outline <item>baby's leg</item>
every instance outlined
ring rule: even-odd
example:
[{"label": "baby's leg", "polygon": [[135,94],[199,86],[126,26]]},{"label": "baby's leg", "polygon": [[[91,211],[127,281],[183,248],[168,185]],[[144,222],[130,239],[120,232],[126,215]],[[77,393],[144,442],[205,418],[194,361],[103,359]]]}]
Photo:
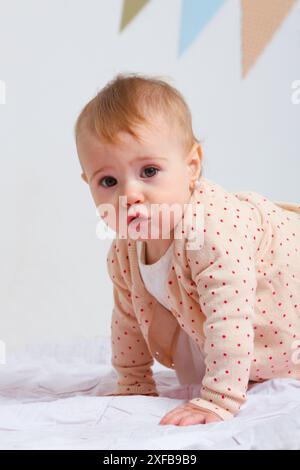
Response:
[{"label": "baby's leg", "polygon": [[201,384],[203,378],[205,374],[205,368],[206,370],[204,359],[202,352],[198,346],[188,334],[182,329],[179,334],[175,352],[174,359],[175,370],[178,380],[181,385],[190,384]]}]

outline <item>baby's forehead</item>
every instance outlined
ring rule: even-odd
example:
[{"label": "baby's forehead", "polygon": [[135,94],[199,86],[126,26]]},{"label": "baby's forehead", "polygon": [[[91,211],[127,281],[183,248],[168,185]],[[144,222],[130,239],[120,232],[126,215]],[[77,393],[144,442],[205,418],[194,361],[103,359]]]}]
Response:
[{"label": "baby's forehead", "polygon": [[128,129],[118,129],[116,126],[116,132],[111,132],[108,139],[99,132],[97,133],[93,126],[87,125],[82,126],[80,134],[78,136],[78,149],[81,154],[82,161],[98,158],[106,160],[116,156],[130,155],[130,158],[140,156],[155,155],[159,156],[171,154],[182,148],[182,132],[175,124],[170,122],[161,112],[156,117],[151,115],[143,122],[134,126],[129,126]]}]

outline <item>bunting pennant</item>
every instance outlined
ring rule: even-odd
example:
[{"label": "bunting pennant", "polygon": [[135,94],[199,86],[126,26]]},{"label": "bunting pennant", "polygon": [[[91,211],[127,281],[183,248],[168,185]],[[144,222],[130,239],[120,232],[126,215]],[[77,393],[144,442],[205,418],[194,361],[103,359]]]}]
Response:
[{"label": "bunting pennant", "polygon": [[297,0],[242,0],[242,76],[245,77],[253,66],[262,52],[268,44],[290,10]]},{"label": "bunting pennant", "polygon": [[180,34],[179,55],[181,55],[191,44],[199,33],[210,20],[221,6],[223,5],[226,0],[182,0],[181,30]]},{"label": "bunting pennant", "polygon": [[126,27],[138,14],[150,0],[124,0],[123,5],[123,9],[120,27],[120,33],[123,29],[127,28]]},{"label": "bunting pennant", "polygon": [[[241,30],[242,78],[246,76],[254,65],[282,23],[297,0],[241,0]],[[179,46],[179,57],[190,46],[200,32],[218,11],[227,0],[182,0],[181,22]],[[120,32],[124,30],[128,25],[151,0],[123,0],[123,8],[120,28]]]}]

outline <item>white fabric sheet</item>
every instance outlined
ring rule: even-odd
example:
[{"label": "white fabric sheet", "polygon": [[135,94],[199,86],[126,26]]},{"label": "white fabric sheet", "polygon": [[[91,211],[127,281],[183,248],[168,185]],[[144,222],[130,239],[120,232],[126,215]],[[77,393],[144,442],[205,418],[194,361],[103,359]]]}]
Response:
[{"label": "white fabric sheet", "polygon": [[29,348],[9,356],[5,365],[0,365],[0,449],[152,449],[165,450],[188,449],[300,449],[300,381],[293,379],[274,379],[254,386],[248,393],[248,400],[237,417],[229,421],[204,425],[179,426],[158,424],[162,416],[172,409],[192,398],[199,396],[199,385],[180,385],[173,370],[167,369],[155,361],[153,371],[160,397],[129,396],[104,397],[100,395],[112,391],[117,376],[110,364],[110,339],[106,337],[96,337],[90,340],[80,340],[74,345],[52,345]]}]

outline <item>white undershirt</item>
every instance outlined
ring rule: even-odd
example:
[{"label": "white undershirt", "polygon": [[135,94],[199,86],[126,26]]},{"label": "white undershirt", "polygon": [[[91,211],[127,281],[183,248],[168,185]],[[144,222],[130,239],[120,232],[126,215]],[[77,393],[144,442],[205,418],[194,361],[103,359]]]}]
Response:
[{"label": "white undershirt", "polygon": [[[150,294],[158,300],[166,309],[171,310],[167,296],[166,284],[172,263],[172,254],[173,242],[163,256],[156,262],[149,265],[145,264],[145,255],[146,245],[143,240],[137,240],[138,261],[140,272],[146,288]],[[174,357],[174,368],[178,379],[181,384],[201,383],[203,377],[205,372],[205,367],[203,355],[196,342],[182,329],[179,334]]]}]

